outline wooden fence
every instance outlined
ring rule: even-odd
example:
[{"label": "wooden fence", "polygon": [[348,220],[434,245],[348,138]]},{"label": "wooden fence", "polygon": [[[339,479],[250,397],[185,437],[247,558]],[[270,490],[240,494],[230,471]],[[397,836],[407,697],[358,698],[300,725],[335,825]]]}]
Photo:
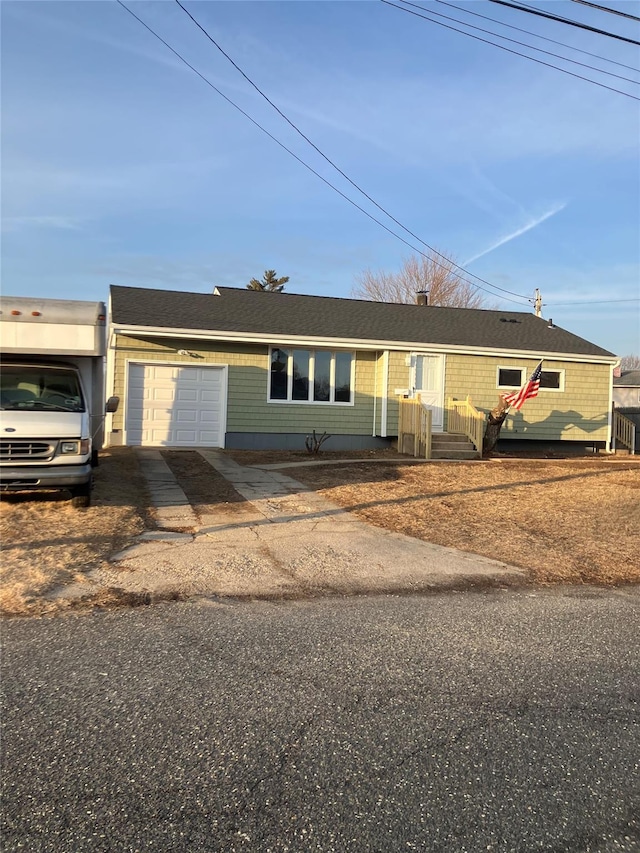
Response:
[{"label": "wooden fence", "polygon": [[399,399],[398,439],[398,451],[422,458],[431,459],[432,411],[426,408],[416,399]]},{"label": "wooden fence", "polygon": [[614,449],[620,444],[629,450],[630,454],[635,455],[635,439],[636,427],[634,422],[616,409],[614,407],[613,412],[613,421]]},{"label": "wooden fence", "polygon": [[448,406],[448,432],[458,434],[466,435],[472,443],[481,456],[482,452],[485,424],[485,415],[477,410],[472,404],[469,396],[464,400],[455,400],[449,397]]}]

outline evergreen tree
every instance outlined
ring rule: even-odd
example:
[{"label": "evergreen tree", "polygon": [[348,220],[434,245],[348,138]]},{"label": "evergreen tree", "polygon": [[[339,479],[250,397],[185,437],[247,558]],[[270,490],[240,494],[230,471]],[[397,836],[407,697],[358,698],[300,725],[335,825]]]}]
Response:
[{"label": "evergreen tree", "polygon": [[266,270],[261,281],[257,279],[253,278],[246,287],[251,290],[273,292],[279,293],[283,291],[284,286],[289,280],[288,276],[278,278],[275,270]]}]

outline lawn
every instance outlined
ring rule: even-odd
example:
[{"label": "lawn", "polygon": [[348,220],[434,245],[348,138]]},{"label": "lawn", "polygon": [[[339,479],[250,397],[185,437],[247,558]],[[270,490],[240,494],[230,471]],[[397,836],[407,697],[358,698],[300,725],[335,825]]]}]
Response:
[{"label": "lawn", "polygon": [[[254,453],[229,452],[241,465],[320,461],[320,465],[281,469],[288,474],[370,523],[435,543],[487,556],[527,569],[533,582],[609,584],[640,582],[640,460],[600,457],[570,460],[496,459],[478,462],[401,463],[395,453],[321,454],[316,461],[304,453]],[[135,453],[127,447],[106,451],[96,472],[92,507],[78,511],[59,495],[4,495],[0,507],[0,535],[4,544],[0,569],[0,610],[7,614],[40,614],[56,611],[61,605],[51,598],[56,589],[74,582],[82,584],[86,572],[103,564],[144,529],[155,527]],[[167,451],[163,454],[199,516],[245,512],[247,504],[242,497],[195,452]],[[356,456],[359,461],[347,464],[344,460]]]},{"label": "lawn", "polygon": [[0,535],[2,542],[2,560],[0,564],[0,612],[11,615],[41,614],[59,609],[60,605],[46,597],[59,587],[74,582],[82,583],[85,572],[104,563],[109,556],[123,547],[145,528],[148,500],[145,485],[140,475],[135,455],[130,448],[116,448],[102,453],[99,467],[95,469],[91,508],[75,510],[64,492],[3,494],[0,504]]},{"label": "lawn", "polygon": [[[287,473],[368,522],[427,541],[487,556],[528,569],[534,582],[611,584],[640,581],[640,460],[600,457],[575,460],[495,459],[475,462],[400,464],[391,461],[283,469]],[[245,452],[232,455],[244,464],[260,464],[294,458],[304,462],[306,454],[272,456]]]}]

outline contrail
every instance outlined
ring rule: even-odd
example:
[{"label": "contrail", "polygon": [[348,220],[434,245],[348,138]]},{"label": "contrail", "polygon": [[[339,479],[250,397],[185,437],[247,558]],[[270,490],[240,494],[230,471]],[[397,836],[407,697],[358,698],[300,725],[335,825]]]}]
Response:
[{"label": "contrail", "polygon": [[463,262],[463,266],[466,266],[472,262],[486,255],[514,239],[531,230],[562,210],[568,205],[564,202],[555,206],[541,216],[531,221],[524,226],[505,236],[484,250],[468,259]]}]

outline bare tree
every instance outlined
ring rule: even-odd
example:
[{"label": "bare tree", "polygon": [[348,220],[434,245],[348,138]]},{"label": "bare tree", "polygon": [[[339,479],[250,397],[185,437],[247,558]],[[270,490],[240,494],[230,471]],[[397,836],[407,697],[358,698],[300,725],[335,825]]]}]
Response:
[{"label": "bare tree", "polygon": [[354,296],[372,301],[398,303],[416,303],[416,293],[428,292],[427,301],[429,305],[451,307],[479,308],[485,306],[484,298],[477,288],[462,278],[453,260],[431,252],[429,257],[412,255],[404,260],[399,271],[395,272],[374,271],[367,269],[356,277],[356,283],[352,292]]},{"label": "bare tree", "polygon": [[622,370],[636,370],[640,369],[640,355],[634,354],[629,354],[622,357],[620,366]]}]

